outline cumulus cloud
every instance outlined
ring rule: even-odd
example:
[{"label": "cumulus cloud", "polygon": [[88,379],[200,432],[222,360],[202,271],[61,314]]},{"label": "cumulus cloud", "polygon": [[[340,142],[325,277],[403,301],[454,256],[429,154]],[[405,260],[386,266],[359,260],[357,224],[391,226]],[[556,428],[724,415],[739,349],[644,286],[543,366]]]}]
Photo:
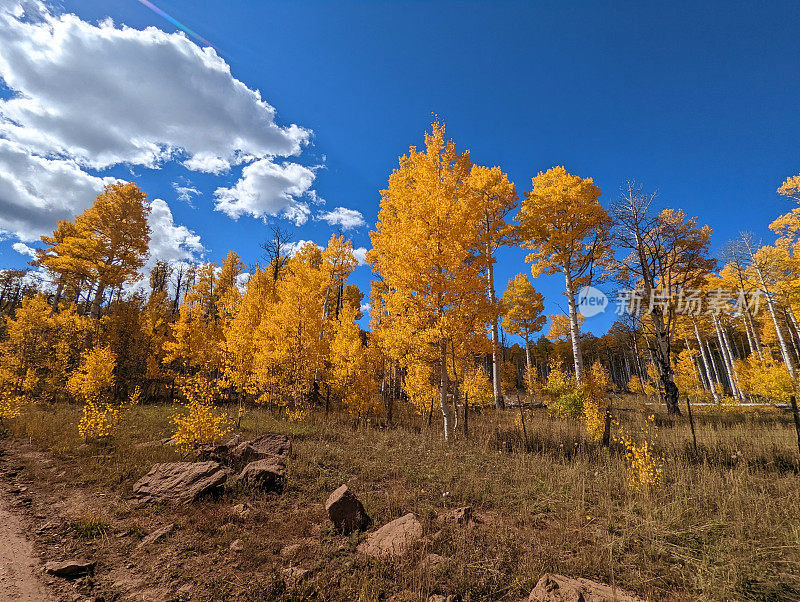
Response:
[{"label": "cumulus cloud", "polygon": [[[177,161],[190,170],[219,174],[244,165],[241,178],[234,186],[217,190],[217,205],[231,217],[280,215],[301,223],[309,218],[308,204],[297,199],[305,194],[313,200],[314,171],[284,159],[299,154],[310,140],[311,131],[296,125],[278,125],[274,108],[261,98],[261,94],[234,77],[227,63],[211,48],[201,48],[180,33],[167,33],[152,26],[140,31],[108,20],[93,25],[72,14],[55,15],[39,0],[0,0],[0,83],[10,91],[8,98],[0,98],[0,229],[14,234],[21,240],[32,240],[55,227],[57,219],[72,217],[90,205],[108,179],[89,173],[117,165],[159,168],[167,161]],[[184,187],[178,197],[191,199],[195,189]]]},{"label": "cumulus cloud", "polygon": [[280,216],[291,220],[300,225],[306,222],[310,213],[308,203],[299,200],[310,188],[314,179],[314,172],[310,169],[295,163],[286,162],[277,164],[268,159],[262,159],[244,167],[241,178],[230,188],[218,188],[215,192],[215,210],[220,211],[236,220],[242,215],[250,215],[257,218],[274,217]]},{"label": "cumulus cloud", "polygon": [[163,199],[154,199],[150,204],[151,209],[148,221],[151,230],[150,253],[150,259],[147,265],[151,267],[157,260],[163,260],[169,262],[190,261],[194,260],[205,250],[198,235],[183,225],[175,224],[171,210],[168,204]]},{"label": "cumulus cloud", "polygon": [[69,156],[82,165],[98,169],[121,163],[154,166],[169,158],[185,156],[188,168],[214,172],[225,168],[224,162],[235,164],[252,157],[297,155],[308,140],[311,132],[294,124],[283,128],[275,123],[275,109],[262,99],[260,94],[232,76],[230,68],[212,47],[201,48],[180,33],[167,33],[154,27],[138,30],[106,20],[95,26],[71,14],[52,16],[41,4],[26,2],[23,8],[36,7],[39,18],[26,18],[15,1],[0,21],[0,76],[15,95],[0,103],[0,114],[5,118],[0,130],[7,138],[22,143],[38,154]]},{"label": "cumulus cloud", "polygon": [[105,184],[113,182],[115,178],[99,178],[85,173],[73,161],[58,159],[49,159],[32,155],[18,144],[0,138],[0,229],[13,233],[22,241],[32,241],[53,230],[58,220],[72,217],[89,206]]},{"label": "cumulus cloud", "polygon": [[333,210],[328,212],[322,212],[318,215],[318,219],[325,221],[332,226],[338,226],[345,230],[363,226],[366,224],[362,214],[358,211],[342,207],[338,207]]},{"label": "cumulus cloud", "polygon": [[21,254],[31,256],[29,257],[36,258],[36,250],[33,248],[21,242],[17,242],[12,245],[13,250]]},{"label": "cumulus cloud", "polygon": [[354,256],[358,262],[359,266],[367,265],[366,259],[366,255],[369,250],[364,247],[358,247],[353,249]]}]

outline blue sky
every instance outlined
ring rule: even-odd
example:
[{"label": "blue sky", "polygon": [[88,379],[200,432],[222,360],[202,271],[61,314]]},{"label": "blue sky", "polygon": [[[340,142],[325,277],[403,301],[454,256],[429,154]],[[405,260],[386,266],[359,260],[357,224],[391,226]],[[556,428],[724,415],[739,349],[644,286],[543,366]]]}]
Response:
[{"label": "blue sky", "polygon": [[[448,134],[479,163],[502,166],[522,194],[536,173],[559,163],[577,175],[593,177],[602,190],[601,202],[610,203],[628,178],[659,191],[662,205],[680,207],[714,228],[714,249],[747,228],[770,240],[767,223],[791,206],[774,192],[784,178],[800,171],[799,5],[794,2],[749,3],[551,2],[203,2],[195,0],[162,0],[154,3],[213,44],[234,76],[276,109],[275,124],[284,129],[292,123],[313,132],[299,154],[286,159],[314,171],[312,190],[325,201],[324,207],[303,196],[310,218],[300,226],[279,217],[266,219],[291,229],[296,240],[313,240],[323,245],[335,228],[314,217],[340,206],[361,212],[367,225],[346,231],[357,247],[369,247],[368,232],[378,213],[379,191],[409,144],[419,144],[434,111],[446,122]],[[233,187],[242,176],[243,164],[217,174],[188,169],[172,157],[151,168],[124,160],[102,170],[82,165],[87,174],[134,179],[152,197],[165,200],[175,222],[199,234],[205,259],[219,261],[231,247],[249,263],[257,262],[267,228],[263,220],[243,212],[237,221],[214,209],[216,189]],[[153,26],[171,34],[178,28],[135,0],[64,1],[47,9],[54,15],[72,13],[92,26],[106,18],[137,29]],[[527,270],[521,250],[501,251],[496,272],[500,290],[512,275]],[[565,308],[561,278],[543,278],[534,284],[546,294],[548,314]],[[0,266],[23,266],[27,258],[11,248],[18,240],[11,232],[0,245]],[[174,183],[198,189],[190,204],[179,200]],[[352,279],[368,293],[369,267],[359,267]],[[610,317],[591,318],[586,326],[599,334],[610,324]],[[134,81],[161,66],[138,62]],[[137,95],[137,87],[121,85],[127,95]],[[16,90],[6,81],[6,99]],[[0,186],[0,215],[5,203]]]}]

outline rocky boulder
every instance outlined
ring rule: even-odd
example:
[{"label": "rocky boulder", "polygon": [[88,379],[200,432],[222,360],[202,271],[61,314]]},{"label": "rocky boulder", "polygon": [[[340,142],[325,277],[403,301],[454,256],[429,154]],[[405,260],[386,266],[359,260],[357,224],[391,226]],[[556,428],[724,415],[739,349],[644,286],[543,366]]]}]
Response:
[{"label": "rocky boulder", "polygon": [[342,485],[329,496],[325,504],[326,510],[337,531],[344,533],[349,533],[355,530],[364,530],[370,526],[372,522],[365,510],[362,504],[348,488],[347,485]]},{"label": "rocky boulder", "polygon": [[448,511],[442,514],[441,518],[445,521],[453,522],[457,524],[468,524],[474,521],[473,510],[472,506],[463,506],[465,507],[456,508]]},{"label": "rocky boulder", "polygon": [[412,545],[422,537],[423,530],[422,525],[413,513],[409,513],[385,525],[369,535],[366,540],[359,545],[357,550],[363,554],[373,557],[381,557],[400,556],[406,553]]},{"label": "rocky boulder", "polygon": [[584,578],[572,578],[557,574],[544,574],[528,597],[528,602],[645,602],[644,600],[627,591]]},{"label": "rocky boulder", "polygon": [[255,486],[267,491],[282,491],[285,480],[285,464],[283,458],[279,456],[272,456],[265,459],[257,460],[246,465],[240,474],[238,478],[240,482],[251,486]]},{"label": "rocky boulder", "polygon": [[212,461],[205,462],[176,462],[156,464],[147,474],[134,484],[133,491],[136,497],[145,502],[160,501],[170,501],[182,503],[190,503],[205,495],[216,493],[221,489],[227,478],[228,472],[220,463]]},{"label": "rocky boulder", "polygon": [[266,434],[256,439],[242,442],[231,448],[227,454],[227,463],[233,466],[243,466],[253,461],[269,458],[273,456],[287,457],[291,455],[292,451],[292,446],[291,441],[288,436],[277,434]]}]

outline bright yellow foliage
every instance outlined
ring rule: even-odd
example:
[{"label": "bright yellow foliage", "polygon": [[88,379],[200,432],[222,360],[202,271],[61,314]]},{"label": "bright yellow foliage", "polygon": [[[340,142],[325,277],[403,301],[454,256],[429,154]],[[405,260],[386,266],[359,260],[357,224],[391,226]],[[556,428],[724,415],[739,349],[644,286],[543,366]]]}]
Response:
[{"label": "bright yellow foliage", "polygon": [[770,352],[766,352],[762,361],[756,353],[752,353],[746,360],[735,360],[735,368],[741,388],[747,394],[758,396],[774,402],[784,402],[788,400],[789,396],[794,394],[794,386],[786,366],[781,362],[775,360]]},{"label": "bright yellow foliage", "polygon": [[607,403],[606,396],[611,384],[610,374],[599,361],[595,361],[588,373],[583,388],[583,412],[581,416],[591,438],[595,441],[601,441],[605,428],[605,419]]},{"label": "bright yellow foliage", "polygon": [[113,408],[107,404],[94,401],[87,401],[83,407],[82,416],[79,422],[78,429],[79,435],[86,441],[99,439],[110,436],[114,425],[119,415],[119,410]]},{"label": "bright yellow foliage", "polygon": [[181,386],[181,390],[186,400],[185,407],[186,413],[174,415],[171,420],[176,429],[173,436],[178,445],[186,450],[203,444],[215,443],[230,430],[230,420],[227,414],[216,412],[212,404],[215,395],[214,386],[209,380],[201,377],[195,377],[186,380]]},{"label": "bright yellow foliage", "polygon": [[656,429],[654,423],[654,415],[645,416],[644,423],[638,436],[634,436],[627,428],[616,422],[617,431],[613,436],[614,441],[620,443],[625,448],[628,465],[628,485],[633,489],[641,491],[649,491],[660,486],[662,482],[662,476],[663,458],[655,453],[653,449],[654,442],[657,437]]},{"label": "bright yellow foliage", "polygon": [[462,385],[463,393],[467,396],[468,402],[472,405],[478,405],[482,407],[488,407],[492,406],[494,401],[492,385],[487,372],[483,366],[471,366],[466,371]]},{"label": "bright yellow foliage", "polygon": [[334,335],[330,350],[332,367],[331,372],[331,381],[334,394],[341,399],[345,410],[352,415],[360,415],[377,410],[376,398],[378,390],[378,383],[374,376],[369,356],[371,351],[362,342],[360,327],[355,323],[356,307],[344,305],[341,310],[339,321],[335,325]]},{"label": "bright yellow foliage", "polygon": [[405,386],[418,410],[428,410],[428,397],[434,376],[445,386],[440,387],[439,401],[445,420],[445,438],[450,425],[450,407],[447,401],[448,370],[446,366],[449,347],[457,345],[469,336],[486,331],[493,309],[488,302],[485,275],[487,254],[479,247],[486,241],[479,226],[482,210],[475,204],[482,199],[468,184],[472,166],[467,153],[458,153],[453,142],[445,140],[444,126],[437,122],[425,136],[424,152],[411,147],[408,154],[400,158],[400,166],[390,175],[388,188],[383,191],[376,230],[371,233],[372,248],[367,259],[383,280],[380,288],[373,289],[378,296],[373,305],[380,307],[379,338],[388,356],[408,370]]},{"label": "bright yellow foliage", "polygon": [[778,189],[777,192],[782,195],[794,198],[800,201],[800,174],[787,178]]},{"label": "bright yellow foliage", "polygon": [[5,419],[12,419],[21,415],[24,402],[24,398],[20,396],[15,395],[11,392],[7,390],[0,391],[0,424]]},{"label": "bright yellow foliage", "polygon": [[68,381],[68,390],[77,398],[82,399],[88,403],[98,403],[104,399],[113,387],[115,382],[114,371],[116,361],[113,351],[107,346],[98,346],[84,353],[79,368]]},{"label": "bright yellow foliage", "polygon": [[524,274],[519,274],[509,280],[507,288],[502,297],[502,313],[504,318],[503,327],[509,333],[523,337],[527,344],[534,334],[542,329],[547,319],[543,314],[544,308],[544,296],[532,286],[528,277]]}]

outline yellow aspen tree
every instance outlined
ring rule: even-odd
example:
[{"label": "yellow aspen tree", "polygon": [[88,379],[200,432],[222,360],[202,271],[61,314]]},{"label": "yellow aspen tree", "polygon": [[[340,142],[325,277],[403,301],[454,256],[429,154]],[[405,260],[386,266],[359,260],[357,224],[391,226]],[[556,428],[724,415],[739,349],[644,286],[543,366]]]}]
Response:
[{"label": "yellow aspen tree", "polygon": [[793,198],[800,202],[800,174],[788,177],[777,190],[779,194]]},{"label": "yellow aspen tree", "polygon": [[530,345],[532,336],[543,328],[547,318],[544,314],[544,297],[540,292],[536,291],[525,274],[519,274],[509,281],[501,302],[504,329],[514,335],[521,336],[525,341],[527,391],[532,388],[533,371]]},{"label": "yellow aspen tree", "polygon": [[344,305],[334,326],[334,332],[330,350],[331,362],[331,384],[334,395],[341,400],[344,408],[349,414],[358,416],[377,410],[377,403],[378,384],[374,374],[374,365],[371,359],[371,350],[364,345],[361,331],[356,322],[356,309],[351,305]]},{"label": "yellow aspen tree", "polygon": [[[425,390],[424,377],[437,380],[439,405],[444,419],[444,437],[449,440],[453,428],[453,411],[449,402],[450,382],[447,366],[448,345],[461,330],[457,322],[460,316],[477,313],[470,308],[487,306],[484,268],[472,192],[467,184],[471,166],[468,153],[457,153],[454,142],[445,140],[445,127],[436,121],[425,137],[425,148],[421,151],[412,146],[408,154],[400,157],[400,166],[390,175],[388,188],[381,192],[381,207],[375,232],[371,232],[372,249],[367,259],[383,280],[384,287],[381,303],[388,318],[382,321],[381,328],[395,331],[384,338],[393,340],[388,349],[414,349],[413,357],[394,357],[405,362],[408,374],[405,381],[408,388],[413,382],[417,391]],[[412,399],[426,397],[411,392]],[[411,365],[424,362],[424,367]]]},{"label": "yellow aspen tree", "polygon": [[114,353],[109,346],[96,346],[85,353],[82,358],[80,366],[69,380],[67,384],[69,391],[77,398],[82,400],[84,404],[82,415],[78,428],[79,434],[85,440],[98,439],[109,436],[118,415],[118,410],[110,404],[110,393],[115,383],[114,371],[116,364]]},{"label": "yellow aspen tree", "polygon": [[37,250],[34,265],[43,268],[51,277],[56,286],[56,290],[53,299],[53,309],[57,311],[59,302],[65,296],[73,300],[77,305],[80,301],[80,293],[91,277],[91,249],[85,245],[79,246],[70,245],[72,241],[79,239],[80,233],[76,224],[68,220],[59,220],[56,228],[51,236],[45,234],[40,238],[46,246],[42,249]]},{"label": "yellow aspen tree", "polygon": [[92,315],[98,316],[106,288],[116,288],[135,279],[147,256],[150,237],[150,231],[147,219],[150,211],[145,194],[135,184],[118,182],[108,185],[97,198],[93,205],[76,218],[77,236],[67,239],[67,249],[78,257],[88,257],[94,284]]},{"label": "yellow aspen tree", "polygon": [[259,391],[256,379],[256,338],[262,319],[270,315],[276,302],[275,283],[271,272],[258,268],[253,273],[247,283],[243,297],[234,316],[223,324],[223,335],[226,351],[224,355],[223,370],[225,385],[244,394],[254,396]]},{"label": "yellow aspen tree", "polygon": [[600,190],[593,182],[592,178],[583,178],[571,174],[559,166],[538,174],[532,179],[533,188],[523,199],[518,217],[520,239],[524,247],[532,250],[525,260],[531,263],[532,275],[562,273],[564,277],[576,380],[582,384],[584,368],[581,348],[576,296],[580,288],[591,284],[594,266],[602,266],[610,256],[609,235],[611,220],[599,202]]},{"label": "yellow aspen tree", "polygon": [[492,383],[495,408],[503,408],[502,381],[500,365],[502,359],[499,345],[499,326],[500,304],[496,297],[494,278],[495,253],[499,247],[509,243],[515,233],[514,227],[506,222],[506,215],[517,206],[517,198],[515,186],[508,179],[507,175],[497,166],[491,168],[473,165],[470,171],[468,183],[474,197],[473,203],[477,212],[480,238],[479,247],[486,269],[487,289],[490,309],[492,354]]},{"label": "yellow aspen tree", "polygon": [[288,415],[299,418],[307,413],[319,370],[327,356],[330,340],[331,322],[324,314],[324,301],[326,292],[330,284],[330,276],[323,267],[322,251],[313,243],[305,243],[295,256],[287,260],[277,283],[277,301],[263,317],[256,338],[256,377],[261,391],[259,401],[280,406],[286,409]]}]

